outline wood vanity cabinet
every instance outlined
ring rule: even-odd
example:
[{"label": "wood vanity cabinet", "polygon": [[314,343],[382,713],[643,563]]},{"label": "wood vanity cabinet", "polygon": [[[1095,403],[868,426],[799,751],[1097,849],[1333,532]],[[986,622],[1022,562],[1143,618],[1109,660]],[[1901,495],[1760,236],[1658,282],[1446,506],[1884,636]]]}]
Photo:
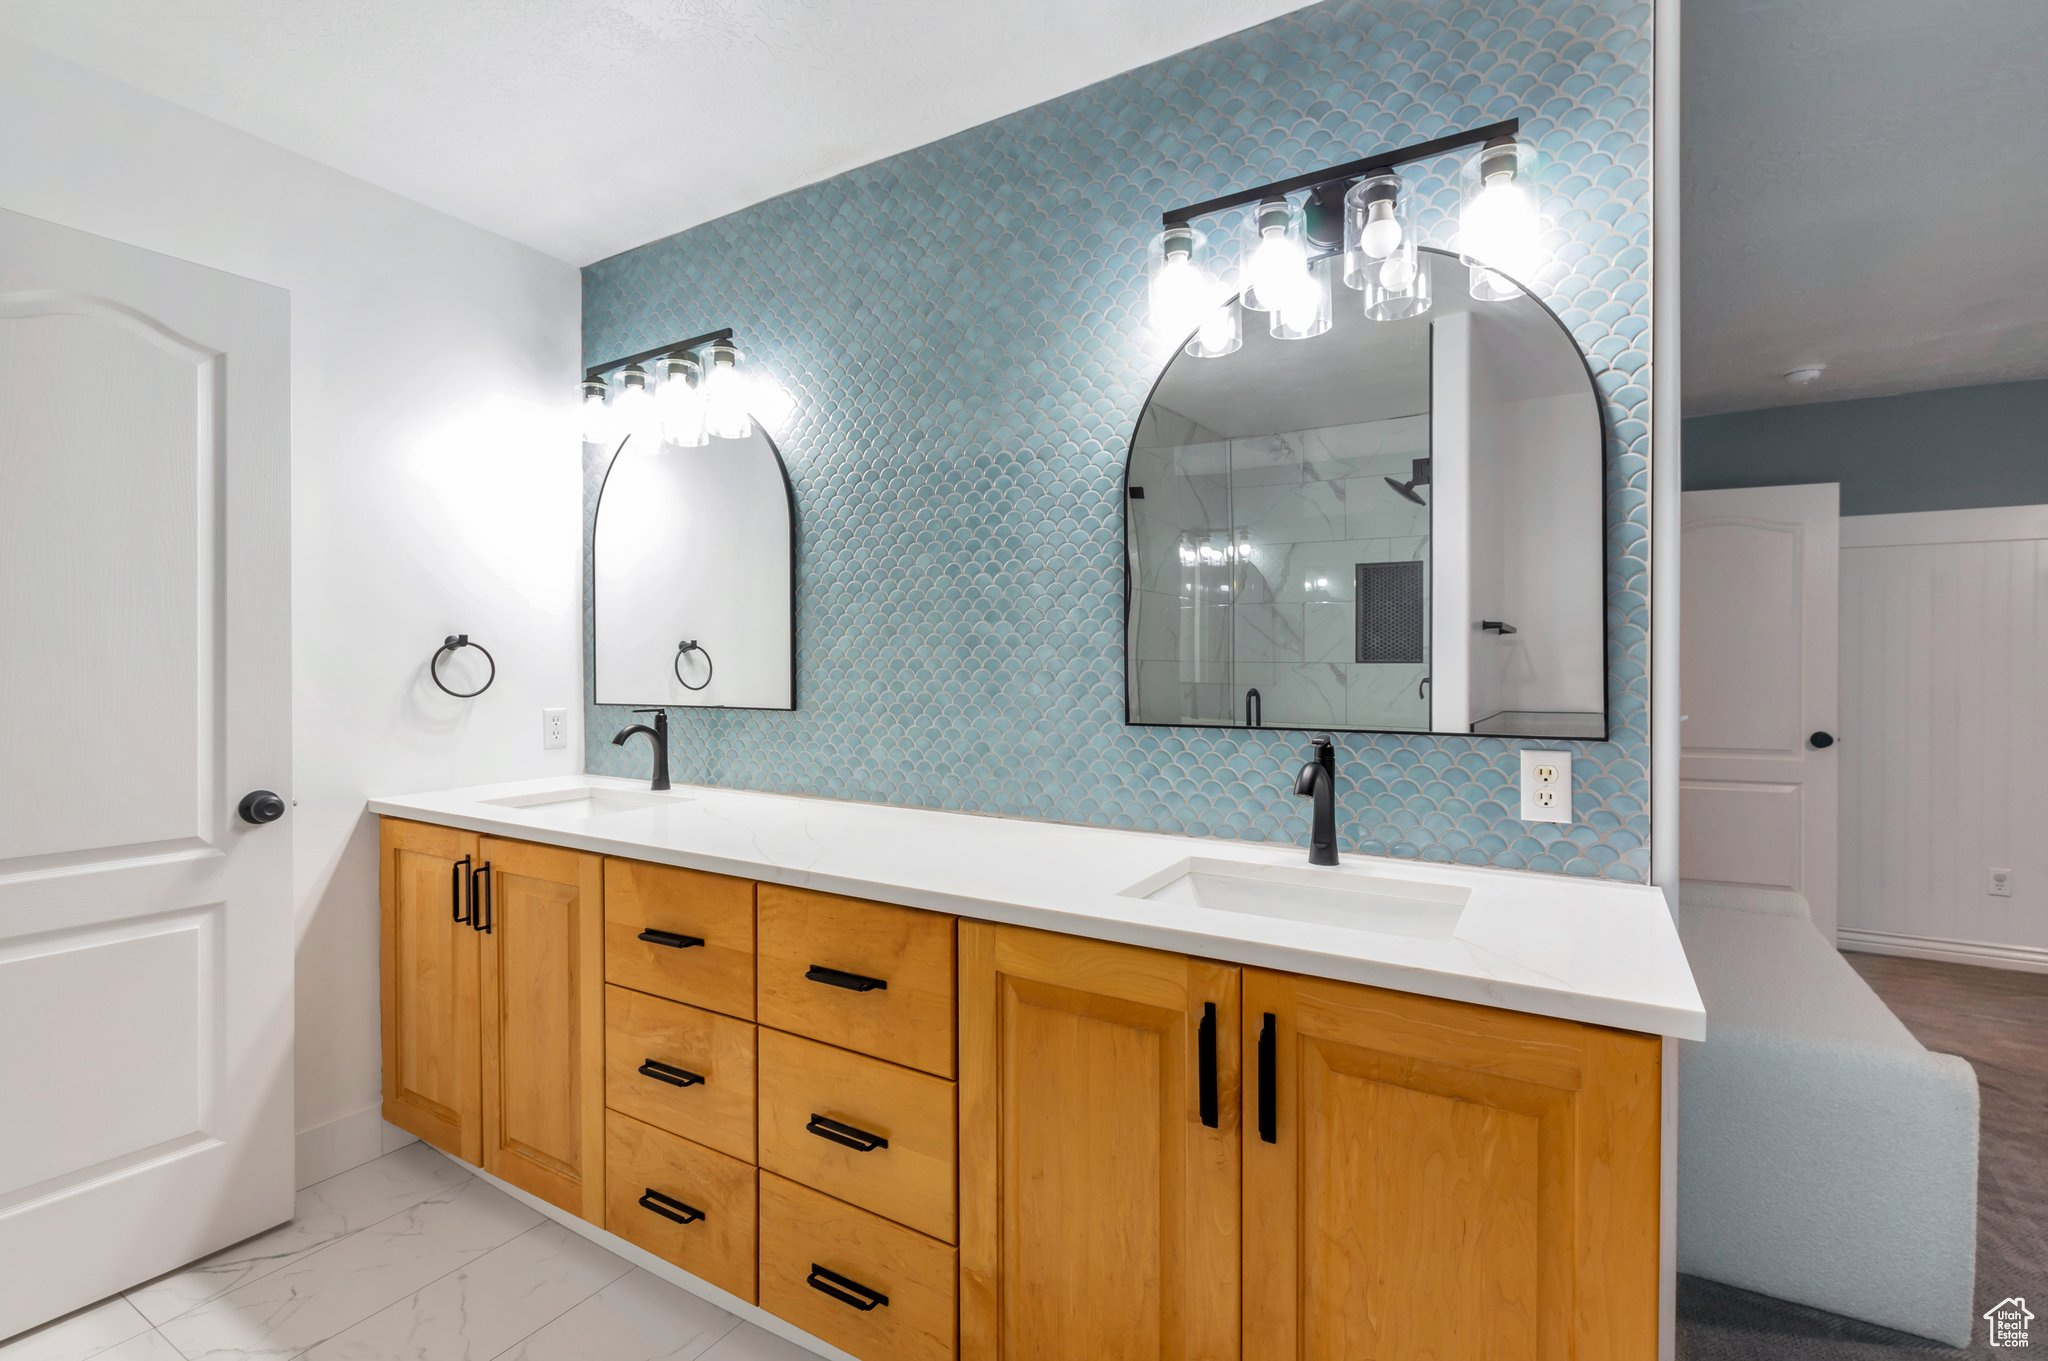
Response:
[{"label": "wood vanity cabinet", "polygon": [[385,818],[380,830],[383,1118],[433,1146],[474,1164],[482,1161],[482,1113],[480,1082],[480,933],[469,924],[469,873],[476,863],[478,836],[459,830]]},{"label": "wood vanity cabinet", "polygon": [[1660,1044],[1654,1037],[1248,967],[1244,972],[1244,1361],[1304,1361],[1327,1358],[1483,1357],[1517,1361],[1634,1361],[1657,1354]]},{"label": "wood vanity cabinet", "polygon": [[392,1123],[574,1214],[603,1220],[603,937],[601,857],[386,818],[382,831],[384,1116]]},{"label": "wood vanity cabinet", "polygon": [[387,819],[383,825],[384,1115],[395,1124],[868,1361],[1323,1361],[1485,1358],[1489,1361],[1633,1361],[1656,1354],[1662,1042],[1650,1036],[848,898]]},{"label": "wood vanity cabinet", "polygon": [[1239,1354],[1239,969],[1205,960],[1029,930],[963,921],[959,926],[960,1356],[967,1361],[1086,1357],[1093,1361],[1219,1361]]}]

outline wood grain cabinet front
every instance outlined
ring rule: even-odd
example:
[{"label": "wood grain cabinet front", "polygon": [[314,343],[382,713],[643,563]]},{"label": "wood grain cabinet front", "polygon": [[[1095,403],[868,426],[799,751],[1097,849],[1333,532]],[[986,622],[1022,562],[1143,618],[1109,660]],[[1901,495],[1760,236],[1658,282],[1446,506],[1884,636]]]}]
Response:
[{"label": "wood grain cabinet front", "polygon": [[756,1172],[752,1165],[612,1111],[606,1118],[606,1203],[599,1221],[611,1232],[747,1301],[756,1300],[757,1216]]},{"label": "wood grain cabinet front", "polygon": [[470,832],[386,818],[381,825],[382,1110],[385,1119],[440,1150],[475,1164],[481,1161],[482,1131],[480,1076],[480,931],[472,925],[471,876],[477,861],[478,838]]},{"label": "wood grain cabinet front", "polygon": [[1480,1357],[1535,1361],[1634,1361],[1657,1354],[1660,1042],[1654,1037],[1250,968],[1244,974],[1243,1046],[1252,1075],[1243,1095],[1245,1361],[1306,1361],[1340,1357]]},{"label": "wood grain cabinet front", "polygon": [[594,855],[486,837],[478,845],[479,912],[482,916],[482,1024],[483,1166],[488,1172],[587,1220],[598,1222],[604,1213],[602,894],[601,858]]},{"label": "wood grain cabinet front", "polygon": [[951,1243],[955,1236],[956,1164],[955,1088],[952,1083],[918,1071],[766,1029],[760,1035],[760,1164],[765,1168]]},{"label": "wood grain cabinet front", "polygon": [[[764,1171],[760,1175],[760,1303],[769,1311],[864,1361],[946,1361],[955,1355],[955,1249],[915,1231]],[[1050,1358],[1069,1355],[1052,1349],[1017,1354]]]},{"label": "wood grain cabinet front", "polygon": [[960,928],[960,1351],[975,1361],[1086,1357],[1093,1361],[1229,1361],[1239,1355],[1238,969],[1178,955],[970,921]]},{"label": "wood grain cabinet front", "polygon": [[759,890],[759,1023],[949,1078],[954,1075],[954,919],[949,916],[763,883]]},{"label": "wood grain cabinet front", "polygon": [[750,880],[612,857],[604,865],[605,977],[612,983],[746,1020],[755,1016],[755,884]]},{"label": "wood grain cabinet front", "polygon": [[606,1106],[741,1159],[753,1162],[756,1150],[756,1028],[752,1023],[613,986],[606,988]]}]

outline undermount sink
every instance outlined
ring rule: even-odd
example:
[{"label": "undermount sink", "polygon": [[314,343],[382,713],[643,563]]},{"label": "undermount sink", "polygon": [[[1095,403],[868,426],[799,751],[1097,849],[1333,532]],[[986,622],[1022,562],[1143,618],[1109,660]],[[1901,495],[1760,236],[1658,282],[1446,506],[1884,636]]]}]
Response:
[{"label": "undermount sink", "polygon": [[1269,918],[1424,939],[1444,939],[1453,935],[1470,892],[1465,888],[1314,868],[1257,865],[1191,857],[1121,891],[1120,896]]},{"label": "undermount sink", "polygon": [[587,816],[604,816],[668,806],[687,801],[687,797],[664,792],[630,790],[607,787],[586,786],[536,792],[481,801],[488,805]]}]

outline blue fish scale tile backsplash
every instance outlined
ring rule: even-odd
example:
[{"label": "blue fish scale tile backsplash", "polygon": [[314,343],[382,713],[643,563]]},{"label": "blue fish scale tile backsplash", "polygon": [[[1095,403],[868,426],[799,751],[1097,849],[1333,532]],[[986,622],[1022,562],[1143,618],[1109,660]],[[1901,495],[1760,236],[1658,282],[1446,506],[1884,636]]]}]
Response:
[{"label": "blue fish scale tile backsplash", "polygon": [[[1550,261],[1535,285],[1588,353],[1609,409],[1606,503],[1611,742],[1546,744],[1573,752],[1577,823],[1561,827],[1518,820],[1516,743],[1491,738],[1341,735],[1340,841],[1353,850],[1634,880],[1647,878],[1651,6],[1642,0],[1488,0],[1459,6],[1331,1],[587,267],[584,273],[584,350],[590,363],[732,324],[750,364],[777,378],[797,401],[788,429],[776,431],[798,502],[796,712],[673,710],[673,766],[678,781],[1234,838],[1301,840],[1308,804],[1290,793],[1306,738],[1287,732],[1125,726],[1121,468],[1143,401],[1172,349],[1144,327],[1146,245],[1163,209],[1514,115],[1522,118],[1550,224]],[[1466,158],[1453,155],[1408,170],[1424,241],[1450,244]],[[645,753],[604,740],[631,719],[623,708],[591,706],[586,714],[592,772],[644,775]],[[603,469],[601,454],[585,452],[585,542]]]}]

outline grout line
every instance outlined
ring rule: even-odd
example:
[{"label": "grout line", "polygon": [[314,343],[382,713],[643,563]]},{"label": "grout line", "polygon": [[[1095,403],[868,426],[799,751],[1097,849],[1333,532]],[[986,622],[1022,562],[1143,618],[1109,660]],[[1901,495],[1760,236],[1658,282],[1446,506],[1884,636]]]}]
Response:
[{"label": "grout line", "polygon": [[[600,1285],[589,1294],[577,1300],[521,1337],[493,1356],[489,1361],[496,1361],[516,1350],[539,1333],[569,1313],[585,1304],[639,1268],[605,1249],[608,1253],[625,1266],[626,1270]],[[554,1220],[543,1220],[543,1224],[553,1224]],[[543,1225],[535,1225],[536,1230]]]}]

